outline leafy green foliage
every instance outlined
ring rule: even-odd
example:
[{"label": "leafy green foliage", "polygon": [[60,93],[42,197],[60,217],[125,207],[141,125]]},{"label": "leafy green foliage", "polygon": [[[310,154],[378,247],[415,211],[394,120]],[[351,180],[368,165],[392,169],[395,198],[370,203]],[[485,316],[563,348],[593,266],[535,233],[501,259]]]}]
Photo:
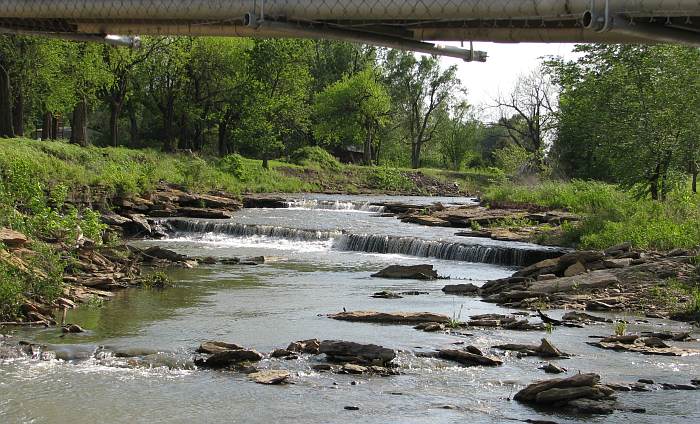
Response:
[{"label": "leafy green foliage", "polygon": [[576,50],[583,55],[574,62],[553,61],[550,66],[562,88],[558,134],[551,151],[560,172],[575,177],[616,180],[640,195],[662,200],[677,186],[678,174],[689,173],[697,175],[700,152],[698,137],[700,70],[698,64],[700,53],[697,49],[667,45],[644,46],[638,45],[579,45]]},{"label": "leafy green foliage", "polygon": [[290,161],[295,164],[303,166],[316,166],[322,169],[336,171],[340,170],[341,166],[337,159],[324,149],[317,146],[308,146],[295,150],[290,156]]},{"label": "leafy green foliage", "polygon": [[369,184],[373,187],[379,189],[391,191],[409,191],[415,187],[415,184],[404,173],[397,169],[385,167],[376,167],[370,171],[369,178]]},{"label": "leafy green foliage", "polygon": [[638,199],[630,193],[623,191],[612,185],[598,182],[582,181],[573,181],[569,183],[548,181],[533,186],[506,184],[495,186],[487,190],[485,199],[535,204],[553,208],[563,208],[584,215],[582,223],[563,224],[566,240],[583,248],[605,248],[628,241],[638,248],[650,248],[664,250],[680,247],[692,248],[700,244],[700,198],[689,194],[686,190],[670,193],[666,202],[662,203],[647,199]]},{"label": "leafy green foliage", "polygon": [[165,272],[159,271],[155,271],[150,273],[142,278],[141,283],[144,288],[154,288],[161,289],[169,287],[173,285],[173,284],[170,278]]}]

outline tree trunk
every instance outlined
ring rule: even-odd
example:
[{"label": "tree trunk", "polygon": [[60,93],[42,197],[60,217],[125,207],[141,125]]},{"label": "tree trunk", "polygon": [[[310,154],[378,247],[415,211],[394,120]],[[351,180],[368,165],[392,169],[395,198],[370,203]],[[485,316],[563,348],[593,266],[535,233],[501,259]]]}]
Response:
[{"label": "tree trunk", "polygon": [[131,147],[137,147],[140,141],[139,138],[139,133],[138,120],[135,111],[131,107],[129,111],[130,129],[130,143]]},{"label": "tree trunk", "polygon": [[654,172],[649,180],[649,188],[651,196],[653,200],[659,200],[659,182],[660,164],[656,166],[656,167]]},{"label": "tree trunk", "polygon": [[267,154],[264,154],[262,160],[262,167],[267,170],[269,170],[269,160]]},{"label": "tree trunk", "polygon": [[699,171],[695,170],[692,175],[692,192],[695,194],[697,194],[697,182],[698,172]]},{"label": "tree trunk", "polygon": [[412,167],[413,169],[417,169],[420,168],[420,162],[421,144],[417,142],[413,142],[412,145],[411,159]]},{"label": "tree trunk", "polygon": [[0,137],[14,137],[15,135],[13,124],[12,104],[10,78],[4,66],[0,65]]},{"label": "tree trunk", "polygon": [[365,165],[370,166],[372,165],[372,148],[371,150],[372,142],[372,134],[371,130],[367,124],[366,129],[366,135],[363,156],[363,158]]},{"label": "tree trunk", "polygon": [[51,112],[45,112],[43,118],[42,130],[41,139],[44,140],[48,140],[52,139],[53,120],[53,116]]},{"label": "tree trunk", "polygon": [[122,103],[120,102],[110,101],[110,123],[109,121],[110,128],[110,140],[112,146],[117,147],[119,139],[119,117],[121,113]]},{"label": "tree trunk", "polygon": [[227,143],[228,131],[228,126],[226,120],[221,120],[218,127],[218,148],[219,156],[222,157],[226,156],[229,152]]},{"label": "tree trunk", "polygon": [[18,90],[17,96],[15,98],[15,102],[13,110],[13,123],[15,135],[19,137],[24,137],[24,97],[22,91]]},{"label": "tree trunk", "polygon": [[164,150],[167,152],[174,153],[178,147],[178,143],[174,133],[174,123],[175,115],[173,102],[169,100],[169,104],[166,108],[163,118],[164,118],[164,131],[165,135],[164,146]]},{"label": "tree trunk", "polygon": [[71,123],[71,137],[70,142],[84,147],[88,145],[87,124],[87,103],[85,99],[81,99],[76,105],[73,111]]},{"label": "tree trunk", "polygon": [[51,140],[56,140],[59,136],[59,128],[61,124],[61,116],[59,115],[53,115],[51,122],[51,126],[50,137]]}]

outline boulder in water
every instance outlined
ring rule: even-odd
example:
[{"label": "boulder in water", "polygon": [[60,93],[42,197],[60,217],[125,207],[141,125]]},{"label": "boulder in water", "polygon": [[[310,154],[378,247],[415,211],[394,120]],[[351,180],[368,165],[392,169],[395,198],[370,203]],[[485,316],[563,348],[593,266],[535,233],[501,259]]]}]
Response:
[{"label": "boulder in water", "polygon": [[474,295],[478,294],[479,287],[471,283],[465,283],[467,284],[447,285],[443,287],[442,291],[447,294],[464,295]]},{"label": "boulder in water", "polygon": [[393,292],[387,291],[382,291],[374,293],[371,297],[373,298],[392,299],[399,299],[404,297],[400,295]]},{"label": "boulder in water", "polygon": [[305,353],[315,355],[320,354],[320,346],[321,342],[317,339],[310,339],[306,340],[297,341],[290,343],[286,350],[293,352],[301,353]]},{"label": "boulder in water", "polygon": [[254,350],[238,349],[240,350],[226,350],[221,352],[215,353],[204,360],[194,361],[197,365],[206,368],[218,369],[225,368],[245,362],[257,362],[264,358],[261,354]]},{"label": "boulder in water", "polygon": [[291,374],[285,370],[267,370],[263,371],[260,371],[248,374],[248,378],[258,384],[273,385],[283,384],[287,382]]},{"label": "boulder in water", "polygon": [[62,327],[62,332],[65,333],[73,334],[77,333],[81,333],[85,331],[83,328],[76,324],[67,324]]},{"label": "boulder in water", "polygon": [[410,266],[392,265],[372,275],[372,277],[395,279],[407,279],[430,280],[434,280],[438,278],[437,272],[434,270],[432,265],[418,265]]},{"label": "boulder in water", "polygon": [[213,354],[231,350],[240,350],[245,348],[236,344],[228,343],[217,341],[204,341],[197,350],[198,353]]},{"label": "boulder in water", "polygon": [[157,259],[164,260],[172,262],[178,262],[183,261],[188,259],[187,256],[179,254],[171,250],[162,248],[158,246],[152,246],[144,251],[143,253],[146,257],[146,259],[151,260]]},{"label": "boulder in water", "polygon": [[394,350],[377,345],[371,344],[362,344],[353,342],[333,340],[323,340],[320,345],[320,353],[326,354],[330,360],[341,362],[347,362],[359,364],[367,364],[384,365],[392,361],[396,356]]},{"label": "boulder in water", "polygon": [[581,413],[594,414],[611,414],[616,408],[616,404],[613,389],[600,384],[600,377],[596,374],[579,374],[568,378],[547,380],[530,384],[515,395],[514,399],[520,402],[550,407],[554,406],[571,410]]},{"label": "boulder in water", "polygon": [[502,361],[496,357],[492,357],[467,351],[468,350],[446,349],[438,351],[438,357],[444,359],[454,361],[466,366],[497,366],[502,365]]}]

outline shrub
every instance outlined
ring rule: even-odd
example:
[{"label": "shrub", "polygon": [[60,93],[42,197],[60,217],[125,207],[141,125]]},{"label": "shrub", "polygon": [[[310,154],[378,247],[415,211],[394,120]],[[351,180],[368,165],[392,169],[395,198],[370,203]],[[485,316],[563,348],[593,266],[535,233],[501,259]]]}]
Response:
[{"label": "shrub", "polygon": [[161,271],[156,271],[147,275],[142,278],[142,286],[145,288],[158,288],[160,289],[169,287],[173,285],[172,282],[166,273]]},{"label": "shrub", "polygon": [[341,169],[341,166],[337,159],[324,149],[318,146],[308,146],[295,150],[290,156],[290,162],[303,166],[317,166],[323,169],[336,171]]},{"label": "shrub", "polygon": [[231,174],[239,180],[245,182],[250,180],[250,173],[246,165],[245,158],[238,154],[230,154],[221,159],[220,165],[223,170]]},{"label": "shrub", "polygon": [[390,191],[409,191],[417,188],[411,179],[398,169],[385,167],[376,167],[371,170],[368,177],[370,186],[379,189]]}]

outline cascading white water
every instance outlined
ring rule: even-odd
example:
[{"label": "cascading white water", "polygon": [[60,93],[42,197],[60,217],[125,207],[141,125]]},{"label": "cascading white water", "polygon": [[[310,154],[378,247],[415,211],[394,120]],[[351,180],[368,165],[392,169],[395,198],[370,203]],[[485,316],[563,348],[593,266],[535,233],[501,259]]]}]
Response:
[{"label": "cascading white water", "polygon": [[561,255],[561,251],[555,249],[529,248],[518,246],[488,246],[441,240],[427,240],[414,237],[405,237],[371,234],[351,234],[338,231],[329,231],[261,225],[251,225],[227,222],[200,221],[181,219],[167,220],[168,226],[176,233],[206,234],[225,235],[237,238],[254,238],[265,237],[271,239],[308,242],[333,241],[328,246],[335,250],[385,254],[396,254],[439,259],[512,266],[526,266],[539,261]]},{"label": "cascading white water", "polygon": [[380,213],[384,211],[384,206],[373,205],[368,202],[336,201],[311,199],[300,199],[298,200],[292,200],[285,202],[288,209],[319,210],[353,211],[375,213]]},{"label": "cascading white water", "polygon": [[551,257],[560,256],[560,252],[555,250],[531,249],[512,247],[474,245],[454,242],[424,240],[412,237],[402,237],[383,235],[361,234],[344,234],[334,241],[333,247],[338,250],[388,254],[400,254],[421,257],[428,257],[440,259],[493,264],[511,266],[525,266]]},{"label": "cascading white water", "polygon": [[275,226],[242,224],[238,223],[226,222],[198,221],[181,219],[167,220],[168,225],[177,232],[194,233],[210,233],[225,234],[237,237],[241,237],[264,236],[272,238],[306,241],[318,241],[329,240],[342,234],[340,231],[328,231],[300,229]]}]

